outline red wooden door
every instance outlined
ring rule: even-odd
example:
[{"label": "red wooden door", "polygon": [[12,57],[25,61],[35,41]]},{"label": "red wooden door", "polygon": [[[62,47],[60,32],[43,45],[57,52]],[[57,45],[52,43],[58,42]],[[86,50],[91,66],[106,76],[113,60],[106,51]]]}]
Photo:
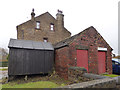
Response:
[{"label": "red wooden door", "polygon": [[83,68],[87,69],[88,72],[88,51],[86,50],[77,50],[77,66],[80,67],[85,67]]},{"label": "red wooden door", "polygon": [[105,52],[99,51],[98,52],[98,72],[99,74],[107,72],[106,71],[106,65],[105,64],[106,56]]}]

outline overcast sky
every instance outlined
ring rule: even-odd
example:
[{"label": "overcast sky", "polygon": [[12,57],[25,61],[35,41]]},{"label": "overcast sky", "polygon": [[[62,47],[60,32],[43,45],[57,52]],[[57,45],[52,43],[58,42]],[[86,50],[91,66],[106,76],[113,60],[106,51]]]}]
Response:
[{"label": "overcast sky", "polygon": [[118,1],[120,0],[1,0],[0,3],[0,47],[2,47],[7,48],[8,44],[10,38],[17,38],[16,26],[30,19],[31,18],[30,13],[31,15],[32,7],[33,9],[34,7],[36,16],[37,16],[48,11],[48,12],[56,18],[57,9],[59,9],[63,11],[64,17],[64,23],[66,28],[74,35],[91,26],[94,26],[97,30],[104,38],[113,49],[113,53],[118,53]]}]

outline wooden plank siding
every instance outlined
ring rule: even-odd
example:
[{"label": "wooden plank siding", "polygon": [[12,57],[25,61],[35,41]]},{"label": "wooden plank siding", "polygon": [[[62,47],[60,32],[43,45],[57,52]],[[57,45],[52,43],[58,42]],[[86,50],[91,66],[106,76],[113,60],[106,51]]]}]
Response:
[{"label": "wooden plank siding", "polygon": [[34,74],[47,73],[51,71],[53,67],[54,59],[54,51],[50,50],[41,50],[27,49],[11,48],[10,49],[9,55],[9,59],[8,62],[9,60],[8,68],[9,66],[8,70],[9,68],[8,73],[8,75],[25,75]]}]

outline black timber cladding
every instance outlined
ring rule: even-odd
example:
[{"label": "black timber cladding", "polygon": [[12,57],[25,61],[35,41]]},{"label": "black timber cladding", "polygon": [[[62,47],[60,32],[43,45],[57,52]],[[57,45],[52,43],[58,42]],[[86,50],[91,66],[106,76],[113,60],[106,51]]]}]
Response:
[{"label": "black timber cladding", "polygon": [[54,50],[53,46],[49,43],[41,42],[32,41],[28,40],[22,40],[10,39],[10,41],[8,47],[10,48],[9,53],[9,60],[8,65],[9,63],[8,70],[8,75],[25,75],[34,74],[47,73],[51,71],[53,67],[54,61]]}]

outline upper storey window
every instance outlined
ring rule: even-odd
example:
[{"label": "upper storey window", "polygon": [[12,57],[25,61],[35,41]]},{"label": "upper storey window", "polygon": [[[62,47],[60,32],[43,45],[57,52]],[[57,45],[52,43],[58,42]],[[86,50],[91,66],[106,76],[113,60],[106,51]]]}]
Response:
[{"label": "upper storey window", "polygon": [[40,21],[36,21],[36,29],[40,29]]},{"label": "upper storey window", "polygon": [[52,22],[50,25],[50,30],[53,31],[54,31],[54,24]]}]

